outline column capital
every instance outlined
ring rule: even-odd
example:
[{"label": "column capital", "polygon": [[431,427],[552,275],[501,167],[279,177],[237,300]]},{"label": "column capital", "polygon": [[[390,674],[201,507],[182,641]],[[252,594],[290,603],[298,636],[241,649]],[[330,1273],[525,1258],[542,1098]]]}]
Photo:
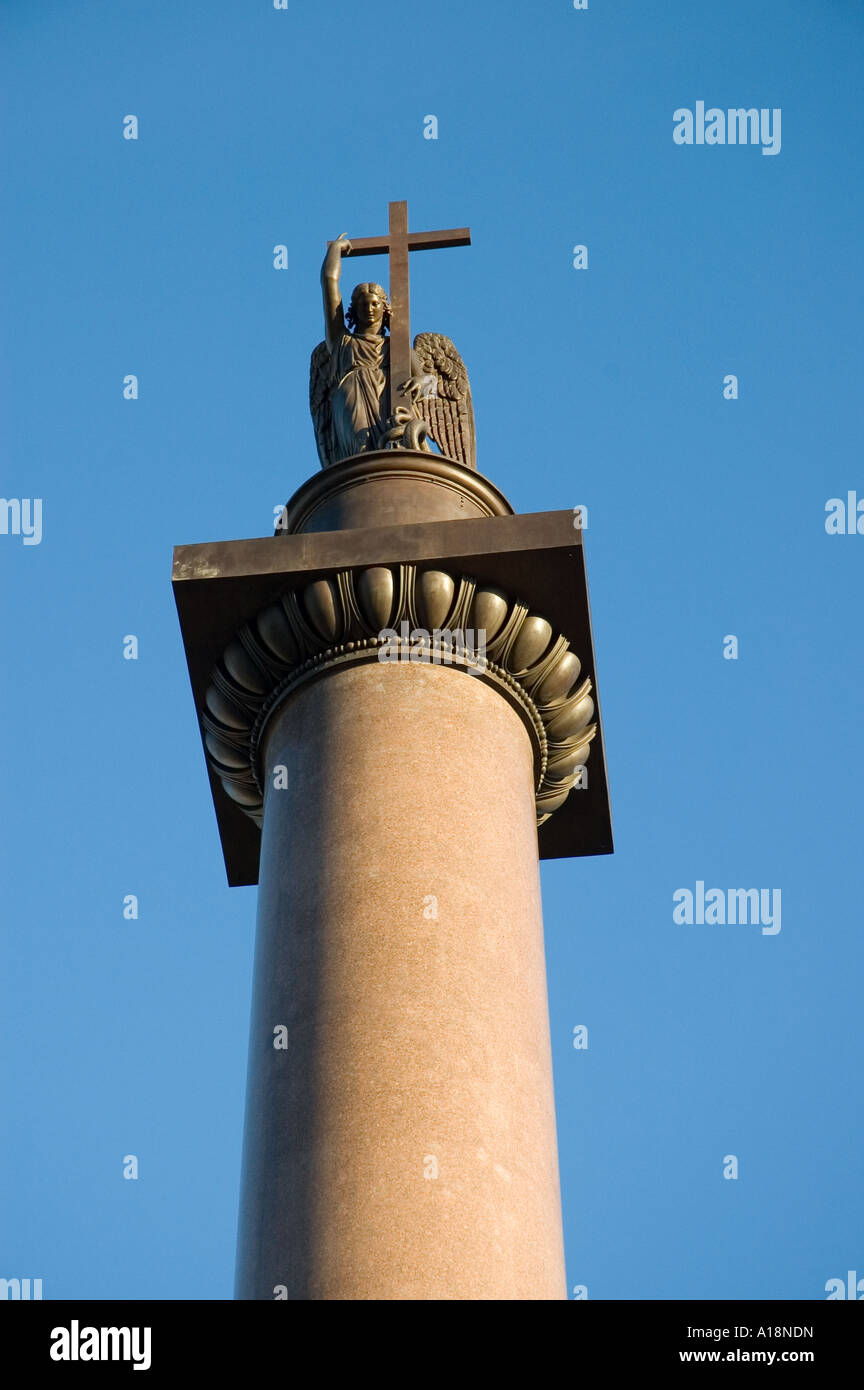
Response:
[{"label": "column capital", "polygon": [[596,729],[591,679],[580,679],[581,662],[566,638],[518,598],[461,573],[402,564],[349,569],[288,589],[241,627],[213,667],[201,717],[208,760],[228,796],[260,827],[267,773],[261,760],[268,722],[296,690],[348,664],[412,662],[450,666],[495,688],[523,719],[534,749],[537,824],[542,825],[565,801],[588,758]]},{"label": "column capital", "polygon": [[[276,702],[290,701],[293,691],[350,664],[379,660],[381,632],[393,630],[390,655],[401,658],[402,622],[415,628],[485,630],[485,670],[480,676],[519,712],[534,746],[539,825],[537,846],[540,859],[611,853],[613,848],[601,715],[590,712],[596,679],[582,534],[571,512],[560,511],[353,527],[175,547],[173,582],[194,699],[206,747],[211,789],[229,884],[257,883],[261,844],[262,776],[259,765],[263,734]],[[590,764],[571,793],[579,747],[591,743]],[[354,487],[354,495],[375,486],[367,481]],[[566,720],[577,704],[580,710],[571,727]]]}]

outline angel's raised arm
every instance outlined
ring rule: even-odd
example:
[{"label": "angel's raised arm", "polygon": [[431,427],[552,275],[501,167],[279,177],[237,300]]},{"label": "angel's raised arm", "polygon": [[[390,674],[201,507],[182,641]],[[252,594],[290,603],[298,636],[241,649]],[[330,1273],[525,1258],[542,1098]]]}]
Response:
[{"label": "angel's raised arm", "polygon": [[337,239],[329,243],[326,255],[322,266],[321,277],[324,305],[325,333],[327,345],[331,351],[345,332],[345,323],[340,288],[341,261],[342,255],[350,251],[350,242],[342,233]]}]

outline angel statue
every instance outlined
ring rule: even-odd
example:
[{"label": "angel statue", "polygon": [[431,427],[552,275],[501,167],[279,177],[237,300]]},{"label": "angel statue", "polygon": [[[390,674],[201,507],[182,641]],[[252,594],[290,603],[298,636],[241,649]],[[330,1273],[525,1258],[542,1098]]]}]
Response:
[{"label": "angel statue", "polygon": [[427,438],[434,442],[443,455],[476,469],[475,430],[470,388],[463,360],[451,341],[441,334],[419,333],[414,339],[409,380],[398,384],[403,400],[392,408],[390,385],[390,306],[385,290],[377,283],[359,283],[353,291],[348,312],[344,315],[339,282],[342,256],[350,253],[351,243],[343,234],[330,244],[321,270],[326,338],[313,351],[310,367],[310,405],[321,466],[325,468],[354,455],[384,448],[430,449]]}]

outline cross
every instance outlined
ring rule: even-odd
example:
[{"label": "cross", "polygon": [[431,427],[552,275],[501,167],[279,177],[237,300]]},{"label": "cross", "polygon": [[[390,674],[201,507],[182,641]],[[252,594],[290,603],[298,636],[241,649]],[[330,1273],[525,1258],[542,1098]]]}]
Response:
[{"label": "cross", "polygon": [[358,256],[389,253],[391,409],[395,409],[394,388],[411,377],[411,347],[409,291],[409,251],[470,245],[470,228],[408,233],[407,201],[389,202],[389,230],[386,236],[350,239],[350,256]]}]

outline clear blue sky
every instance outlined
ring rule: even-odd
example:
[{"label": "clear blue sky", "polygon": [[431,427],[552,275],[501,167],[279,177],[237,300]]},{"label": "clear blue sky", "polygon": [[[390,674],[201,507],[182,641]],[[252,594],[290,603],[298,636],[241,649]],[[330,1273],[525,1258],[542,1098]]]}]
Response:
[{"label": "clear blue sky", "polygon": [[[318,465],[307,401],[308,353],[322,335],[318,271],[327,236],[383,232],[388,199],[407,198],[414,227],[471,225],[473,247],[412,258],[413,327],[449,333],[472,374],[480,466],[523,512],[589,506],[586,544],[617,847],[615,856],[542,866],[569,1289],[585,1283],[591,1298],[825,1298],[825,1280],[864,1268],[861,1171],[861,616],[864,537],[825,534],[826,500],[864,489],[861,449],[862,6],[849,0],[591,2],[402,4],[211,1],[7,0],[2,9],[2,495],[44,499],[42,544],[2,534],[2,802],[0,1277],[43,1277],[46,1298],[231,1297],[256,890],[227,887],[169,580],[173,544],[270,534],[273,512]],[[782,109],[782,151],[674,144],[673,110],[709,106]],[[710,886],[782,889],[782,930],[674,924],[673,892]],[[139,661],[122,659],[123,635],[138,635]],[[139,1180],[122,1179],[123,1155],[138,1155]],[[140,897],[138,922],[122,919],[127,893]],[[140,120],[138,142],[121,138],[127,113]],[[572,269],[574,244],[588,245],[588,269]],[[289,269],[273,270],[273,246],[288,246]],[[122,399],[127,373],[140,380],[139,400]],[[739,660],[723,659],[725,635],[739,637]],[[588,1051],[571,1047],[577,1024],[589,1027]],[[738,375],[739,399],[723,399],[726,374]],[[422,138],[427,114],[439,118],[438,141]],[[739,1179],[723,1179],[725,1155],[737,1155]]]}]

